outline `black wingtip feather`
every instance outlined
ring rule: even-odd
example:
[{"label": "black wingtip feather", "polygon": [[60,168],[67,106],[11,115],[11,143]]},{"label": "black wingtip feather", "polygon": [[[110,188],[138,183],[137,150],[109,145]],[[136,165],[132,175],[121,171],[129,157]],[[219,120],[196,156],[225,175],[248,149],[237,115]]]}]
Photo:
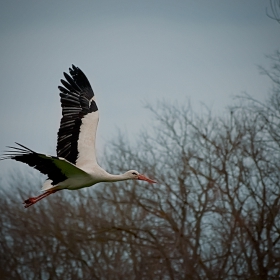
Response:
[{"label": "black wingtip feather", "polygon": [[33,153],[35,152],[28,148],[23,145],[16,142],[14,143],[21,147],[8,146],[6,147],[10,149],[9,151],[5,151],[3,155],[0,160],[9,159],[13,159],[18,160],[19,157],[24,156],[28,154],[35,154]]},{"label": "black wingtip feather", "polygon": [[30,152],[34,153],[34,151],[21,144],[20,144],[17,142],[14,143],[20,146],[26,150],[30,151]]}]

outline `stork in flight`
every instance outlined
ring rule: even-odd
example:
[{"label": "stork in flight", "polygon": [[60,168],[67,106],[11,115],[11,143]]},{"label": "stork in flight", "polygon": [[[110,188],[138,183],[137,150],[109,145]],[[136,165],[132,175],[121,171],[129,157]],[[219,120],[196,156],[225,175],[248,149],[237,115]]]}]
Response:
[{"label": "stork in flight", "polygon": [[135,170],[131,170],[119,175],[114,175],[107,172],[97,164],[95,146],[96,133],[99,117],[98,109],[94,97],[94,93],[88,80],[84,73],[77,67],[73,65],[69,69],[70,77],[67,73],[63,73],[66,80],[60,80],[63,86],[59,86],[61,100],[62,114],[57,140],[57,156],[52,156],[38,153],[22,145],[17,143],[18,147],[8,147],[12,150],[6,151],[1,159],[12,159],[23,162],[36,169],[48,176],[42,187],[43,193],[38,196],[29,198],[24,201],[24,207],[27,208],[44,198],[62,189],[75,190],[91,186],[100,182],[113,182],[134,179],[143,180],[153,184],[157,182],[146,177]]}]

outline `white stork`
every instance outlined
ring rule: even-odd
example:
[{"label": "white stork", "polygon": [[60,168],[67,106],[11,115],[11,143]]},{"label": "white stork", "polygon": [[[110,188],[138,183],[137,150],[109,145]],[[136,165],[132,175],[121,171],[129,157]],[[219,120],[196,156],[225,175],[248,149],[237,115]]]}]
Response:
[{"label": "white stork", "polygon": [[10,147],[10,151],[5,152],[1,160],[6,159],[12,159],[23,162],[45,174],[49,177],[42,186],[43,193],[38,196],[30,198],[24,201],[24,207],[27,208],[51,194],[63,189],[75,190],[91,186],[100,182],[113,182],[134,179],[143,180],[153,184],[157,182],[146,177],[135,170],[131,170],[119,175],[114,175],[107,172],[97,164],[95,146],[96,133],[99,117],[98,109],[94,97],[94,93],[88,80],[84,73],[77,67],[73,65],[69,70],[71,77],[66,73],[63,74],[66,80],[60,80],[63,86],[59,86],[61,100],[62,116],[58,133],[57,144],[57,156],[53,156],[37,153],[30,149],[20,144],[16,143],[19,147]]}]

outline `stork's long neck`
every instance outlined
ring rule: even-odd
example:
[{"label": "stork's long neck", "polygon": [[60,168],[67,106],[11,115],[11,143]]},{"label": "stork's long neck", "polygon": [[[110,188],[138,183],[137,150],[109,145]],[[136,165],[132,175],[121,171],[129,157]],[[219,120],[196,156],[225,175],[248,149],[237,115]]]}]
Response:
[{"label": "stork's long neck", "polygon": [[112,174],[107,173],[109,174],[108,175],[106,179],[106,182],[113,182],[122,181],[130,179],[125,173],[123,174],[116,175]]}]

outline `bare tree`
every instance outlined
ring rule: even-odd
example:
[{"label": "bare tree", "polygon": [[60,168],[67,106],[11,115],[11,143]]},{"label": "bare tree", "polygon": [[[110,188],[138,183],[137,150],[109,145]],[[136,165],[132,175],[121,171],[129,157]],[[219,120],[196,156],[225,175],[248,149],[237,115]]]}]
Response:
[{"label": "bare tree", "polygon": [[156,107],[147,107],[153,115],[154,122],[149,131],[140,136],[136,145],[130,146],[124,136],[120,136],[111,143],[107,150],[105,165],[109,171],[118,172],[134,167],[157,179],[158,184],[149,186],[136,182],[119,182],[112,185],[102,184],[93,188],[74,192],[65,191],[54,195],[25,211],[19,203],[29,190],[38,186],[40,182],[31,175],[22,180],[18,177],[13,178],[10,183],[14,196],[7,187],[1,186],[0,272],[0,279],[278,279],[280,274],[280,134],[279,130],[280,122],[280,60],[276,53],[272,70],[264,72],[271,78],[273,85],[271,96],[264,104],[247,95],[238,98],[235,106],[230,107],[222,117],[213,116],[210,110],[199,116],[192,111],[190,105],[172,105],[162,102]]},{"label": "bare tree", "polygon": [[280,0],[270,0],[270,4],[269,11],[267,10],[266,12],[268,17],[269,17],[274,20],[276,20],[279,24],[280,22]]}]

